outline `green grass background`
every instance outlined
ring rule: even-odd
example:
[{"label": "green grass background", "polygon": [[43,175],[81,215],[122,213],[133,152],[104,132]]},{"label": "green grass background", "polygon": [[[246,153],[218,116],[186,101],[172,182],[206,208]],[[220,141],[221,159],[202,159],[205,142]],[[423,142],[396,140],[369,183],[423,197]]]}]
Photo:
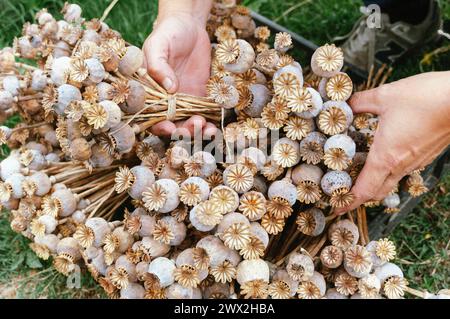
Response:
[{"label": "green grass background", "polygon": [[[403,269],[412,287],[426,289],[432,292],[449,287],[450,275],[449,248],[450,244],[450,197],[448,193],[450,186],[450,175],[448,171],[440,184],[423,198],[422,202],[394,232],[390,237],[396,242],[399,256],[396,261]],[[82,272],[82,289],[67,289],[66,279],[52,268],[51,263],[38,260],[28,247],[28,241],[10,230],[7,213],[3,212],[0,216],[0,298],[92,298],[105,297],[87,272]],[[331,41],[335,36],[347,34],[360,15],[359,8],[363,2],[356,0],[289,0],[285,1],[269,0],[243,0],[245,5],[312,41],[319,45]],[[151,26],[157,12],[157,0],[120,0],[105,21],[112,27],[121,32],[127,41],[140,46],[151,31]],[[56,16],[60,16],[59,12],[65,0],[0,0],[0,47],[11,45],[13,38],[20,34],[23,23],[32,20],[35,13],[41,8],[45,7]],[[420,51],[404,60],[401,65],[396,66],[390,81],[425,71],[450,69],[450,51],[434,57],[429,64],[420,67],[420,62],[426,54],[440,47],[450,47],[450,42],[446,40],[438,45],[425,47]],[[88,19],[101,16],[110,2],[109,0],[78,0],[73,2],[80,4],[84,10],[84,16]],[[450,1],[440,0],[445,21],[450,22]]]}]

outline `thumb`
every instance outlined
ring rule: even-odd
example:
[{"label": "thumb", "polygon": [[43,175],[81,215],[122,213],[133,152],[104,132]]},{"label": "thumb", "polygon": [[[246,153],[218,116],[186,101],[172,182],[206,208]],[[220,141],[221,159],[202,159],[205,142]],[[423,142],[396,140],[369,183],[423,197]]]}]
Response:
[{"label": "thumb", "polygon": [[378,103],[378,88],[365,91],[354,93],[348,103],[351,107],[354,113],[371,113],[379,115],[381,111],[381,107]]},{"label": "thumb", "polygon": [[153,78],[161,85],[170,93],[175,93],[178,89],[179,83],[174,71],[168,62],[169,52],[168,45],[162,42],[155,39],[150,38],[144,45],[144,49],[145,63],[148,73]]}]

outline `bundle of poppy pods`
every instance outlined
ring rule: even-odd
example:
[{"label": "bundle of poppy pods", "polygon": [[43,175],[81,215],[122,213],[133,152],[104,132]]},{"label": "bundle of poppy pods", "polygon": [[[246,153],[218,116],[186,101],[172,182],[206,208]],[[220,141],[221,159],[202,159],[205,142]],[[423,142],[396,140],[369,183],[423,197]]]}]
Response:
[{"label": "bundle of poppy pods", "polygon": [[[62,12],[65,19],[57,20],[44,9],[38,12],[35,23],[27,23],[13,47],[0,50],[0,105],[2,121],[18,115],[22,121],[13,128],[1,126],[0,141],[10,147],[10,153],[0,164],[0,202],[9,212],[12,229],[31,239],[30,246],[41,259],[51,258],[58,272],[69,275],[77,264],[84,265],[111,298],[402,298],[406,291],[417,295],[407,284],[399,267],[392,263],[396,254],[394,244],[387,239],[369,241],[365,206],[340,217],[333,213],[333,208],[347,206],[353,199],[350,190],[362,167],[377,124],[376,116],[366,114],[354,116],[346,101],[355,89],[350,77],[343,72],[343,52],[333,44],[320,47],[312,56],[311,71],[306,76],[299,63],[286,53],[293,45],[288,33],[276,33],[273,49],[269,44],[270,30],[264,26],[256,27],[249,10],[230,1],[215,1],[208,24],[213,50],[211,77],[207,84],[208,98],[182,94],[170,95],[142,69],[142,51],[124,41],[119,33],[100,20],[83,20],[78,4],[66,4]],[[214,149],[198,148],[192,140],[167,141],[151,134],[148,129],[158,121],[184,119],[194,114],[201,115],[223,127],[223,140],[216,137]],[[427,190],[418,171],[408,177],[406,185],[413,195],[418,196]],[[400,205],[396,189],[383,202],[388,212],[395,213]]]}]

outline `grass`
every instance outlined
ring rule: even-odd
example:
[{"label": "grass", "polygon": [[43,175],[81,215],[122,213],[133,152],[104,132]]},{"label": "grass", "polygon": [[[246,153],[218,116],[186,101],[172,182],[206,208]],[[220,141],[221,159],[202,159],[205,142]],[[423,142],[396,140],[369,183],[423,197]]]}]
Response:
[{"label": "grass", "polygon": [[[441,183],[424,198],[421,203],[394,232],[391,237],[397,244],[399,257],[396,262],[402,267],[412,287],[426,289],[433,292],[448,287],[450,275],[449,254],[450,225],[449,221],[450,207],[450,198],[447,194],[450,187],[450,172],[447,172]],[[0,294],[0,298],[86,298],[105,297],[86,271],[82,270],[82,289],[67,289],[66,278],[56,272],[51,266],[51,261],[39,261],[28,247],[29,240],[11,231],[5,211],[0,216]],[[360,15],[359,8],[361,1],[347,0],[288,0],[284,1],[268,0],[243,0],[244,4],[293,31],[318,44],[332,42],[334,37],[348,33]],[[151,31],[151,21],[155,20],[157,9],[157,1],[121,0],[113,9],[106,21],[111,27],[120,31],[129,42],[140,46]],[[51,13],[57,13],[62,7],[65,0],[17,0],[15,1],[0,1],[0,19],[2,23],[0,35],[0,47],[11,45],[13,37],[20,34],[23,23],[31,21],[38,8],[47,7]],[[424,71],[450,69],[450,51],[434,57],[426,64],[421,66],[420,62],[426,54],[435,50],[437,46],[427,46],[403,61],[401,65],[396,66],[391,80],[397,79]],[[110,0],[78,0],[72,2],[79,3],[83,8],[85,18],[101,17]],[[440,0],[447,24],[450,20],[450,3],[444,0]],[[0,156],[8,151],[2,147]],[[440,45],[449,46],[449,40]],[[8,124],[13,125],[17,119],[13,119]]]}]

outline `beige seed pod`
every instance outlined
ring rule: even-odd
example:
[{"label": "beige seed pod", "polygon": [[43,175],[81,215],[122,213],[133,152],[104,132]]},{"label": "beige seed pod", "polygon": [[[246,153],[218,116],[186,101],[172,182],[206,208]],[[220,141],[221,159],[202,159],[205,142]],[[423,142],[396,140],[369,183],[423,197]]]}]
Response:
[{"label": "beige seed pod", "polygon": [[348,168],[356,153],[356,145],[352,138],[347,135],[343,134],[338,134],[329,138],[326,142],[324,146],[324,162],[327,167],[333,170],[344,170]]},{"label": "beige seed pod", "polygon": [[143,286],[137,283],[129,283],[127,286],[120,290],[120,298],[123,299],[144,299],[145,294],[145,290]]},{"label": "beige seed pod", "polygon": [[145,254],[152,258],[155,258],[163,256],[167,254],[170,250],[170,245],[161,242],[156,240],[151,237],[143,237],[141,243],[139,247],[140,250],[144,251]]},{"label": "beige seed pod", "polygon": [[104,245],[103,249],[108,253],[112,253],[115,251],[121,253],[125,253],[129,247],[130,248],[134,241],[133,237],[129,232],[125,230],[123,226],[115,228],[111,233],[106,235],[103,241],[105,245]]},{"label": "beige seed pod", "polygon": [[254,178],[251,170],[242,164],[234,164],[229,166],[224,170],[223,174],[224,184],[229,187],[236,191],[236,192],[241,194],[246,192],[250,190],[253,186]]},{"label": "beige seed pod", "polygon": [[344,57],[342,49],[337,47],[333,44],[326,44],[318,48],[314,53],[311,59],[311,68],[314,73],[319,76],[324,77],[329,77],[334,75],[338,73],[342,69],[344,62]]},{"label": "beige seed pod", "polygon": [[125,54],[123,57],[120,61],[119,66],[119,72],[124,75],[126,76],[130,76],[137,72],[139,68],[143,65],[144,57],[142,50],[134,46],[128,46]]},{"label": "beige seed pod", "polygon": [[230,72],[239,74],[243,73],[251,68],[255,59],[255,53],[252,47],[249,43],[244,40],[240,39],[231,39],[225,41],[218,45],[216,52],[216,56],[219,61],[223,64],[224,69]]},{"label": "beige seed pod", "polygon": [[165,290],[166,299],[201,299],[202,295],[200,288],[184,287],[177,283],[175,283],[171,285]]},{"label": "beige seed pod", "polygon": [[184,181],[180,186],[180,200],[185,204],[189,206],[193,206],[198,204],[202,201],[207,201],[210,191],[208,183],[203,179],[199,177],[190,177]]},{"label": "beige seed pod", "polygon": [[278,181],[273,182],[270,186],[268,190],[268,195],[269,199],[282,198],[288,201],[291,206],[292,206],[296,203],[297,199],[297,189],[294,184],[293,185],[291,181],[289,178],[285,178],[285,179]]},{"label": "beige seed pod", "polygon": [[369,274],[373,267],[373,263],[372,263],[370,254],[365,247],[358,245],[350,247],[345,251],[344,263],[344,267],[347,272],[352,276],[358,278],[362,278]]},{"label": "beige seed pod", "polygon": [[323,213],[319,208],[314,207],[298,214],[296,221],[298,230],[304,234],[310,236],[317,236],[321,234],[324,230],[326,223],[325,215]]},{"label": "beige seed pod", "polygon": [[298,289],[299,299],[317,299],[321,298],[325,295],[326,291],[326,283],[323,275],[315,271],[312,276],[308,281],[301,283]]},{"label": "beige seed pod", "polygon": [[338,267],[342,264],[343,260],[343,253],[341,249],[335,246],[330,245],[323,248],[320,254],[320,259],[323,265],[328,268],[334,269]]},{"label": "beige seed pod", "polygon": [[129,153],[133,147],[135,143],[136,138],[134,129],[124,122],[120,122],[116,127],[112,127],[111,130],[112,131],[109,136],[114,142],[115,150],[121,154]]},{"label": "beige seed pod", "polygon": [[143,194],[143,199],[146,208],[150,210],[154,210],[160,213],[168,213],[174,210],[178,206],[180,202],[179,195],[179,188],[178,184],[174,181],[170,179],[160,179],[150,186],[146,188],[146,190]]},{"label": "beige seed pod", "polygon": [[318,166],[307,164],[302,164],[297,166],[293,169],[291,178],[294,184],[297,185],[297,198],[300,202],[308,204],[317,202],[320,198],[321,194],[320,182],[323,175],[323,171]]},{"label": "beige seed pod", "polygon": [[97,144],[94,144],[91,148],[91,156],[89,159],[89,163],[95,168],[107,167],[111,165],[114,160],[114,158],[101,146]]},{"label": "beige seed pod", "polygon": [[284,168],[292,167],[299,163],[300,159],[300,148],[299,143],[288,138],[281,138],[274,144],[272,155],[273,159],[276,163]]},{"label": "beige seed pod", "polygon": [[70,142],[70,152],[72,159],[79,161],[88,161],[92,154],[91,151],[91,147],[89,143],[86,139],[82,138],[77,138]]},{"label": "beige seed pod", "polygon": [[111,84],[105,82],[101,82],[97,84],[96,88],[98,99],[99,102],[107,100],[112,100],[113,96],[112,97],[113,88]]},{"label": "beige seed pod", "polygon": [[236,280],[241,286],[250,281],[261,280],[265,282],[269,282],[269,268],[267,264],[264,260],[260,259],[255,259],[251,260],[244,260],[240,262],[237,268],[237,275]]},{"label": "beige seed pod", "polygon": [[323,108],[319,115],[317,119],[317,124],[319,129],[324,133],[328,135],[333,135],[342,133],[347,130],[353,121],[353,113],[351,109],[347,103],[342,101],[329,101],[323,104]]},{"label": "beige seed pod", "polygon": [[328,233],[328,237],[333,245],[340,248],[344,251],[353,246],[357,244],[359,239],[359,234],[358,227],[354,223],[347,219],[344,219],[332,224],[329,228]]}]

